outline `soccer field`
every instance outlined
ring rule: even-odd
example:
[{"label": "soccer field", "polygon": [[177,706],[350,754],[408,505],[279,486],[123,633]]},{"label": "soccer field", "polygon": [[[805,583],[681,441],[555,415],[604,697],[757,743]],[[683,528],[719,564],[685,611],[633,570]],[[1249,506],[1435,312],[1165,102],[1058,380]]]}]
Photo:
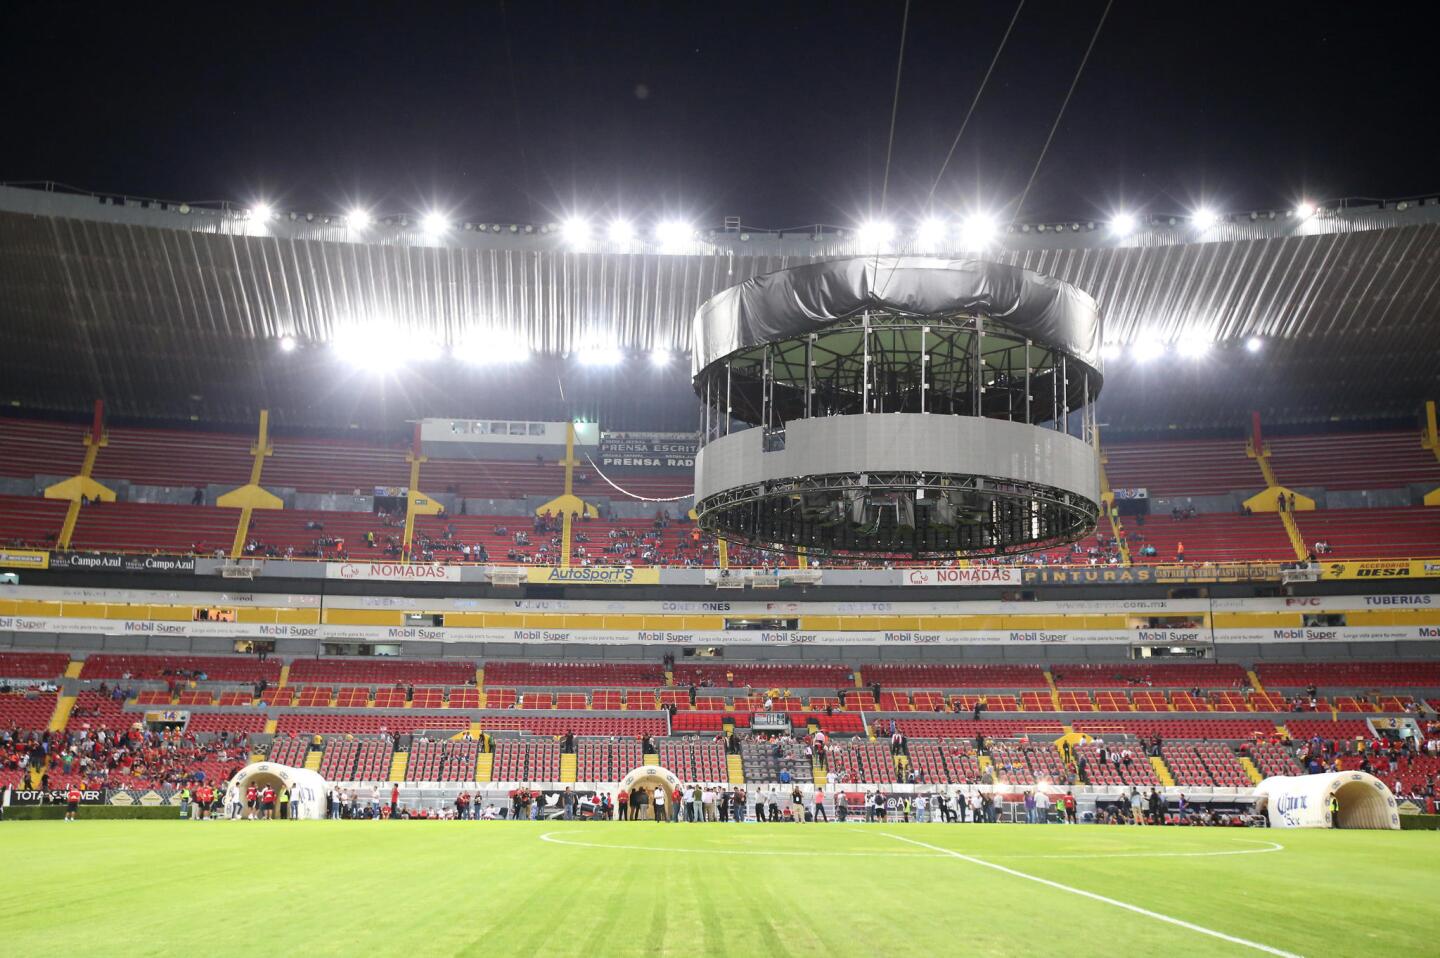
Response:
[{"label": "soccer field", "polygon": [[837,956],[898,954],[1089,955],[1163,954],[1440,955],[1440,833],[975,825],[694,825],[641,823],[219,822],[5,822],[0,829],[8,880],[0,888],[0,939],[18,955],[268,954],[461,955]]}]

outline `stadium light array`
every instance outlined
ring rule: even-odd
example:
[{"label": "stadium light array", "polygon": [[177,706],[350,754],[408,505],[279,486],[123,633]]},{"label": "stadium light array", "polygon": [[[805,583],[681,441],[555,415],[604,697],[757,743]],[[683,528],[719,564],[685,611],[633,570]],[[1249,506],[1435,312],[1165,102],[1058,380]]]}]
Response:
[{"label": "stadium light array", "polygon": [[1162,357],[1165,352],[1165,344],[1153,339],[1145,339],[1135,343],[1131,353],[1135,359],[1141,362],[1146,362]]},{"label": "stadium light array", "polygon": [[274,214],[273,208],[268,203],[261,201],[253,205],[248,212],[249,219],[258,223],[264,223],[269,221]]},{"label": "stadium light array", "polygon": [[1116,360],[1122,355],[1123,349],[1119,343],[1107,343],[1102,346],[1101,353],[1102,359],[1109,360]]},{"label": "stadium light array", "polygon": [[366,229],[370,224],[372,220],[371,215],[368,211],[362,208],[354,208],[345,215],[345,224],[349,229],[358,231]]},{"label": "stadium light array", "polygon": [[1112,217],[1109,224],[1110,230],[1115,236],[1123,238],[1133,233],[1137,226],[1137,220],[1134,215],[1126,212],[1121,212]]},{"label": "stadium light array", "polygon": [[682,246],[692,241],[695,234],[695,227],[687,221],[675,219],[660,221],[655,228],[655,238],[662,247],[675,247]]},{"label": "stadium light array", "polygon": [[582,246],[590,240],[590,224],[583,216],[570,216],[560,224],[560,233],[563,241],[573,247]]},{"label": "stadium light array", "polygon": [[1183,338],[1176,344],[1176,350],[1178,354],[1186,358],[1195,359],[1203,358],[1210,351],[1212,344],[1211,340],[1201,335],[1191,335]]},{"label": "stadium light array", "polygon": [[451,225],[447,217],[439,211],[430,211],[423,216],[420,223],[422,231],[427,235],[434,237],[441,236],[450,230]]},{"label": "stadium light array", "polygon": [[926,251],[942,249],[949,232],[949,226],[944,220],[937,217],[928,217],[917,226],[916,235],[917,244],[920,249]]},{"label": "stadium light array", "polygon": [[287,353],[292,352],[296,349],[298,344],[294,337],[287,335],[279,339],[279,347],[281,351]]},{"label": "stadium light array", "polygon": [[997,232],[997,223],[993,216],[985,213],[976,213],[968,216],[963,220],[960,229],[960,240],[963,249],[974,250],[982,249],[993,241]]},{"label": "stadium light array", "polygon": [[1317,211],[1316,207],[1308,201],[1302,200],[1295,208],[1293,212],[1295,217],[1302,221],[1307,220],[1313,216]]},{"label": "stadium light array", "polygon": [[654,349],[649,355],[650,362],[653,366],[660,367],[668,366],[672,360],[672,355],[668,350],[662,349]]},{"label": "stadium light array", "polygon": [[596,367],[607,367],[619,365],[624,359],[624,354],[619,348],[611,346],[592,346],[581,350],[577,354],[577,358],[582,365]]},{"label": "stadium light array", "polygon": [[870,219],[860,224],[855,233],[855,242],[858,248],[868,252],[873,251],[889,251],[895,235],[895,226],[887,221]]},{"label": "stadium light array", "polygon": [[633,242],[636,234],[634,225],[628,220],[622,217],[616,217],[608,226],[608,237],[611,242],[624,245]]},{"label": "stadium light array", "polygon": [[1215,225],[1218,221],[1218,215],[1211,209],[1205,206],[1201,206],[1194,210],[1191,215],[1191,223],[1198,229],[1205,230]]},{"label": "stadium light array", "polygon": [[452,357],[460,361],[477,366],[515,364],[527,362],[531,355],[529,348],[522,342],[504,336],[477,334],[456,345],[451,352]]},{"label": "stadium light array", "polygon": [[1251,336],[1246,340],[1245,347],[1248,352],[1253,353],[1258,353],[1263,349],[1264,343],[1263,338],[1256,336]]}]

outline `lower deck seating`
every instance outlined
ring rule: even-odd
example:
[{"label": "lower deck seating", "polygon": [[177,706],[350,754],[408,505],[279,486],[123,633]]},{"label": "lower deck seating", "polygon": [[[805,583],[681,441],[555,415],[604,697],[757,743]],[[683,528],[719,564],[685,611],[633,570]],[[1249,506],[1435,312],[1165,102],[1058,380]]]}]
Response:
[{"label": "lower deck seating", "polygon": [[663,766],[673,772],[684,782],[727,782],[728,776],[725,748],[722,743],[711,741],[694,741],[674,739],[661,739],[656,742],[659,762]]},{"label": "lower deck seating", "polygon": [[282,735],[273,739],[267,757],[271,762],[292,767],[303,767],[310,745],[310,740],[306,738],[298,738]]},{"label": "lower deck seating", "polygon": [[812,762],[804,756],[803,746],[795,742],[744,741],[741,745],[742,767],[746,782],[781,782],[810,783],[814,776]]},{"label": "lower deck seating", "polygon": [[847,784],[893,783],[897,780],[895,764],[888,745],[856,739],[852,740],[832,740],[827,749],[828,768],[831,778]]},{"label": "lower deck seating", "polygon": [[633,739],[579,738],[577,742],[577,780],[585,782],[608,782],[617,781],[644,762],[641,743]]},{"label": "lower deck seating", "polygon": [[492,781],[553,782],[560,779],[560,745],[553,741],[528,738],[501,738],[496,740],[492,768]]},{"label": "lower deck seating", "polygon": [[1242,753],[1248,755],[1262,776],[1288,776],[1304,774],[1301,767],[1289,750],[1280,745],[1266,742],[1259,742],[1242,746]]},{"label": "lower deck seating", "polygon": [[317,771],[326,781],[377,781],[388,778],[394,749],[388,740],[374,739],[355,740],[341,739],[326,743],[321,761]]},{"label": "lower deck seating", "polygon": [[473,740],[435,740],[422,737],[412,741],[407,761],[405,777],[408,782],[466,782],[475,780],[479,743]]},{"label": "lower deck seating", "polygon": [[383,733],[407,733],[425,731],[443,731],[453,733],[468,729],[470,722],[462,716],[439,714],[420,714],[407,712],[372,715],[295,713],[284,714],[278,719],[277,732],[294,735],[308,734],[331,735],[371,735]]},{"label": "lower deck seating", "polygon": [[16,729],[33,731],[46,729],[56,707],[57,696],[52,693],[0,693],[0,730]]}]

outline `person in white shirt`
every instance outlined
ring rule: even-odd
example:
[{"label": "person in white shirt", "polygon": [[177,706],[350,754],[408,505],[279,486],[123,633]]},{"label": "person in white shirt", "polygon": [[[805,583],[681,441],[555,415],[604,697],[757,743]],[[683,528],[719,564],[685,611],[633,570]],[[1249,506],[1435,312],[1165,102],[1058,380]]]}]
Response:
[{"label": "person in white shirt", "polygon": [[1050,802],[1048,795],[1045,792],[1037,790],[1035,798],[1035,804],[1038,823],[1044,824],[1048,823],[1049,806]]},{"label": "person in white shirt", "polygon": [[653,814],[656,821],[660,822],[664,822],[668,821],[668,816],[666,812],[666,791],[664,787],[660,786],[655,786],[653,794]]}]

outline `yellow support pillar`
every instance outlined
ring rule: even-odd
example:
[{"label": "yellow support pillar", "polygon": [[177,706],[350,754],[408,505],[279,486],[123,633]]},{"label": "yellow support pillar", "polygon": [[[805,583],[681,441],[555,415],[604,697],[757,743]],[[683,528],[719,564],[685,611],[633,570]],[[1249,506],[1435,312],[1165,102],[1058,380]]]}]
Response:
[{"label": "yellow support pillar", "polygon": [[593,518],[599,516],[596,507],[580,499],[573,492],[574,471],[578,463],[574,455],[575,428],[574,423],[567,424],[565,458],[558,463],[564,468],[564,490],[562,495],[548,501],[537,508],[534,514],[558,513],[562,519],[562,534],[560,564],[561,568],[568,568],[571,563],[573,519],[576,514],[583,514]]},{"label": "yellow support pillar", "polygon": [[[1253,439],[1247,441],[1246,455],[1256,460],[1266,484],[1264,489],[1245,500],[1244,505],[1252,514],[1269,512],[1278,514],[1286,531],[1296,559],[1303,560],[1308,557],[1308,551],[1293,516],[1296,511],[1314,511],[1316,501],[1280,484],[1269,462],[1270,449],[1267,443],[1257,448]],[[1285,497],[1288,504],[1284,510],[1279,507],[1280,497]]]},{"label": "yellow support pillar", "polygon": [[729,569],[728,545],[727,541],[722,538],[717,540],[718,565],[720,569]]},{"label": "yellow support pillar", "polygon": [[1425,402],[1425,426],[1422,435],[1422,447],[1430,449],[1437,459],[1440,459],[1440,427],[1437,427],[1437,409],[1435,400],[1430,400]]},{"label": "yellow support pillar", "polygon": [[274,452],[268,436],[268,410],[261,409],[259,416],[257,440],[251,449],[253,460],[248,483],[219,496],[216,501],[216,506],[222,508],[239,508],[241,512],[238,520],[230,554],[231,559],[242,558],[253,511],[257,509],[283,510],[283,501],[262,488],[261,481],[264,460]]},{"label": "yellow support pillar", "polygon": [[415,516],[420,515],[437,515],[444,511],[442,504],[420,491],[419,486],[420,465],[428,459],[422,455],[421,432],[421,424],[415,423],[411,452],[406,456],[410,464],[409,483],[407,490],[407,505],[402,548],[402,560],[407,563],[412,561],[412,547]]},{"label": "yellow support pillar", "polygon": [[44,499],[68,500],[69,505],[65,519],[57,539],[57,549],[64,550],[69,548],[82,506],[84,501],[113,502],[117,499],[114,491],[91,478],[98,451],[109,443],[103,431],[103,401],[96,400],[94,407],[91,430],[84,437],[86,449],[80,472],[76,475],[51,485],[44,490]]}]

